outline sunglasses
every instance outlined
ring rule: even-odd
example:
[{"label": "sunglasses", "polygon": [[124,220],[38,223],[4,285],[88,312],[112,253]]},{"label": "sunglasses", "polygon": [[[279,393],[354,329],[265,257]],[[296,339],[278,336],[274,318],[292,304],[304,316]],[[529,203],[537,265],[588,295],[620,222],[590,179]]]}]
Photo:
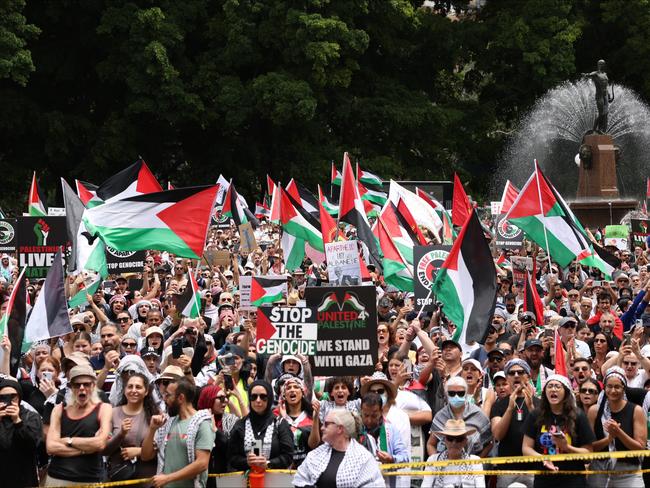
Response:
[{"label": "sunglasses", "polygon": [[164,386],[168,386],[171,382],[172,384],[172,380],[168,379],[162,379],[164,380],[160,380],[159,383]]},{"label": "sunglasses", "polygon": [[74,382],[70,384],[73,389],[78,389],[82,387],[86,388],[84,389],[88,389],[94,384],[91,382]]},{"label": "sunglasses", "polygon": [[6,404],[6,405],[10,404],[13,400],[13,399],[18,397],[19,396],[15,393],[12,393],[8,394],[4,394],[0,395],[0,404]]},{"label": "sunglasses", "polygon": [[517,375],[522,376],[525,374],[526,374],[524,370],[509,370],[508,373],[509,376],[513,376]]},{"label": "sunglasses", "polygon": [[379,388],[381,389],[373,389],[369,390],[369,392],[374,393],[376,393],[380,395],[382,395],[387,391],[383,388]]},{"label": "sunglasses", "polygon": [[134,342],[123,342],[122,345],[125,348],[132,348],[136,347],[136,343]]},{"label": "sunglasses", "polygon": [[594,389],[580,389],[580,393],[582,394],[586,394],[593,395],[598,394],[598,390]]},{"label": "sunglasses", "polygon": [[268,399],[268,395],[264,393],[262,394],[258,394],[252,393],[250,396],[251,401],[255,401],[259,399],[259,400],[263,401],[267,401]]},{"label": "sunglasses", "polygon": [[585,372],[589,371],[590,368],[587,366],[583,367],[575,367],[573,370],[573,371],[578,372],[583,371]]},{"label": "sunglasses", "polygon": [[460,398],[464,397],[466,393],[465,391],[449,391],[447,392],[449,397],[453,397],[457,396]]},{"label": "sunglasses", "polygon": [[639,363],[635,361],[623,361],[623,364],[626,366],[635,366]]},{"label": "sunglasses", "polygon": [[455,443],[453,442],[460,443],[466,441],[467,437],[465,436],[451,436],[447,435],[446,437],[445,435],[445,440],[450,443]]},{"label": "sunglasses", "polygon": [[608,340],[602,339],[594,339],[594,343],[606,343],[607,341]]},{"label": "sunglasses", "polygon": [[227,401],[227,397],[225,396],[216,396],[215,400],[222,402],[226,402]]},{"label": "sunglasses", "polygon": [[569,322],[564,325],[561,327],[566,328],[574,329],[576,328],[576,324],[573,322]]}]

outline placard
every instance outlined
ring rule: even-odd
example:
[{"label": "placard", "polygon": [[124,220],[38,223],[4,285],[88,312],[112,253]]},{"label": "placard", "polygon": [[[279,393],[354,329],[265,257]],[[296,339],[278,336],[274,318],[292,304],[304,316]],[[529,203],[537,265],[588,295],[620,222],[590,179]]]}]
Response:
[{"label": "placard", "polygon": [[519,248],[523,245],[524,233],[522,230],[505,219],[505,214],[497,215],[495,226],[495,246],[500,249],[503,248],[510,249]]},{"label": "placard", "polygon": [[255,250],[258,246],[256,240],[253,228],[251,223],[248,222],[240,225],[239,224],[240,246],[239,251],[242,253],[248,254]]},{"label": "placard", "polygon": [[258,353],[290,355],[300,354],[306,356],[314,356],[317,352],[317,344],[318,326],[316,320],[317,313],[315,309],[306,307],[260,307],[257,315],[256,345]]},{"label": "placard", "polygon": [[357,241],[351,240],[328,243],[325,244],[325,250],[329,280],[330,286],[352,286],[361,284],[361,274]]},{"label": "placard", "polygon": [[418,310],[424,305],[424,311],[432,311],[434,308],[434,298],[429,293],[436,278],[437,272],[444,262],[448,255],[452,246],[448,245],[436,245],[434,246],[414,246],[413,251],[415,276],[414,283],[415,305]]},{"label": "placard", "polygon": [[118,251],[106,245],[106,255],[107,267],[109,274],[117,274],[137,272],[142,272],[144,268],[144,264],[146,255],[146,251]]},{"label": "placard", "polygon": [[494,215],[499,215],[501,212],[501,201],[491,201],[490,203],[491,215],[496,216]]},{"label": "placard", "polygon": [[258,308],[251,305],[251,292],[252,276],[240,276],[239,279],[240,304],[239,309],[252,311]]},{"label": "placard", "polygon": [[628,245],[629,231],[627,225],[607,225],[605,228],[605,238],[604,242],[605,246],[614,246],[620,250],[624,250],[628,249]]},{"label": "placard", "polygon": [[512,267],[513,282],[525,282],[527,278],[527,272],[532,274],[533,270],[533,261],[532,257],[516,256],[510,256],[510,260]]},{"label": "placard", "polygon": [[17,242],[15,225],[16,227],[16,219],[0,219],[0,252],[16,252],[16,242]]},{"label": "placard", "polygon": [[352,287],[306,287],[305,296],[308,307],[316,309],[318,329],[318,339],[315,354],[310,359],[314,376],[360,376],[373,374],[378,357],[376,295],[375,287],[356,286]]},{"label": "placard", "polygon": [[640,246],[645,249],[645,244],[647,236],[650,235],[650,219],[631,219],[630,223],[631,225],[631,244],[632,248],[636,246]]},{"label": "placard", "polygon": [[43,216],[45,217],[20,217],[16,219],[18,266],[22,268],[27,267],[26,276],[33,279],[45,278],[57,252],[61,246],[69,247],[65,217]]},{"label": "placard", "polygon": [[210,266],[227,266],[231,264],[231,256],[230,251],[226,250],[214,249],[206,249],[204,253],[204,257]]}]

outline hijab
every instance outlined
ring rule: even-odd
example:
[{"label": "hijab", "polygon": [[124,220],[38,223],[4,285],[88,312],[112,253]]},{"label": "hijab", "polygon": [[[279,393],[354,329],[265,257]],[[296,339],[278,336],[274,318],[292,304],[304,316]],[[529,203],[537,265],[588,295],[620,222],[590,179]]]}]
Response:
[{"label": "hijab", "polygon": [[[259,433],[265,430],[274,420],[274,416],[272,412],[273,400],[273,390],[270,384],[263,380],[257,380],[250,384],[248,391],[249,405],[249,413],[248,417],[255,432]],[[268,398],[265,411],[260,414],[254,411],[252,407],[251,393],[254,387],[261,386],[266,390],[266,393]]]}]

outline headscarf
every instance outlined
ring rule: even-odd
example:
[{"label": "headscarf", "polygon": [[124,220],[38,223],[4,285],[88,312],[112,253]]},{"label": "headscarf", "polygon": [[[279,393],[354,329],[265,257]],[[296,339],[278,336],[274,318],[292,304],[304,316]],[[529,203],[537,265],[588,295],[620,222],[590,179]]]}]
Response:
[{"label": "headscarf", "polygon": [[110,298],[109,302],[109,306],[111,306],[114,302],[118,301],[122,302],[126,304],[127,300],[126,299],[123,295],[114,295]]},{"label": "headscarf", "polygon": [[[273,400],[274,399],[272,386],[267,382],[263,380],[256,380],[248,387],[249,409],[249,413],[248,417],[255,432],[262,432],[273,422],[274,416],[272,412]],[[268,399],[265,411],[259,414],[253,410],[251,396],[253,388],[257,386],[262,386],[266,391]]]},{"label": "headscarf", "polygon": [[[141,357],[133,354],[129,354],[120,359],[120,363],[115,371],[115,380],[111,388],[109,395],[109,401],[114,406],[118,405],[122,398],[125,385],[122,379],[122,373],[126,371],[133,371],[144,375],[150,385],[154,381],[154,377],[150,373]],[[153,398],[157,401],[160,399],[155,397]]]},{"label": "headscarf", "polygon": [[[222,389],[217,385],[211,385],[203,388],[200,394],[198,399],[197,406],[199,410],[206,409],[212,413],[212,408],[218,394]],[[222,430],[222,415],[218,416],[212,414],[215,420],[216,426],[218,430]]]}]

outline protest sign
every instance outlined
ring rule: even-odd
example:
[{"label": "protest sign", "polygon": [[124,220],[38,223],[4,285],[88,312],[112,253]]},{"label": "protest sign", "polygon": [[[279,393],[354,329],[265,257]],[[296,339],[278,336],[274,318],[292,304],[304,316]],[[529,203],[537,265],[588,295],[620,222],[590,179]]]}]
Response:
[{"label": "protest sign", "polygon": [[508,249],[519,248],[523,245],[524,234],[522,230],[505,219],[505,214],[501,214],[496,218],[495,229],[496,229],[495,236],[495,244],[498,249],[506,248]]},{"label": "protest sign", "polygon": [[65,208],[63,207],[49,207],[48,210],[48,216],[64,216],[66,215]]},{"label": "protest sign", "polygon": [[106,245],[106,253],[107,269],[110,274],[117,274],[135,272],[142,272],[144,267],[144,263],[146,255],[146,251],[118,251]]},{"label": "protest sign", "polygon": [[527,272],[533,273],[533,261],[531,257],[511,256],[510,261],[512,266],[513,282],[519,282],[524,283],[526,280]]},{"label": "protest sign", "polygon": [[16,252],[16,232],[15,228],[16,224],[16,219],[2,219],[0,222],[0,252]]},{"label": "protest sign", "polygon": [[330,286],[355,285],[361,285],[361,275],[359,258],[359,254],[356,241],[340,241],[325,244],[327,267]]},{"label": "protest sign", "polygon": [[258,246],[256,240],[253,228],[250,222],[248,222],[240,225],[239,224],[240,246],[239,251],[242,253],[248,254],[255,250]]},{"label": "protest sign", "polygon": [[312,356],[316,354],[318,326],[316,320],[317,313],[315,309],[306,307],[260,307],[258,311],[256,335],[256,345],[258,353],[269,354],[295,355],[299,354],[307,356]]},{"label": "protest sign", "polygon": [[251,292],[252,276],[240,276],[239,280],[240,302],[239,310],[255,310],[258,308],[251,305]]},{"label": "protest sign", "polygon": [[16,224],[18,263],[19,267],[27,267],[26,274],[27,278],[45,278],[57,252],[61,246],[69,247],[65,217],[57,217],[45,216],[43,217],[20,217],[16,219]]},{"label": "protest sign", "polygon": [[605,246],[615,246],[617,249],[622,250],[628,249],[628,243],[629,231],[627,225],[609,225],[605,227],[605,241],[604,239]]},{"label": "protest sign", "polygon": [[643,247],[645,243],[647,236],[650,235],[650,219],[631,219],[631,243],[632,247],[639,246]]},{"label": "protest sign", "polygon": [[378,358],[376,295],[375,287],[358,286],[348,287],[306,287],[305,296],[308,307],[317,310],[318,337],[315,355],[310,356],[314,376],[352,376],[372,374]]},{"label": "protest sign", "polygon": [[211,266],[228,266],[231,262],[231,258],[229,250],[209,249],[205,249],[204,256],[207,262]]},{"label": "protest sign", "polygon": [[499,215],[501,212],[501,202],[499,201],[491,201],[490,203],[491,215],[496,216],[494,215]]},{"label": "protest sign", "polygon": [[434,246],[414,246],[413,251],[415,275],[414,283],[415,307],[418,309],[424,305],[424,311],[431,311],[435,308],[433,295],[428,296],[432,286],[438,270],[446,259],[452,246],[446,245],[438,245]]},{"label": "protest sign", "polygon": [[221,207],[214,206],[211,216],[211,226],[214,226],[219,229],[230,229],[230,218],[222,214]]}]

